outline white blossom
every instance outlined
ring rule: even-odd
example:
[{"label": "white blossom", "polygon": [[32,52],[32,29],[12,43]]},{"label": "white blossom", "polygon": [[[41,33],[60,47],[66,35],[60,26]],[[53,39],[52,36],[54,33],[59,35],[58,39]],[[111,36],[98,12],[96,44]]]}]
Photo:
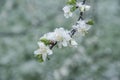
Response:
[{"label": "white blossom", "polygon": [[89,5],[82,4],[82,2],[79,2],[75,4],[80,8],[81,13],[82,12],[87,11],[91,8],[90,7]]},{"label": "white blossom", "polygon": [[64,28],[56,28],[54,32],[55,34],[55,38],[58,43],[59,47],[64,46],[64,47],[68,46],[68,44],[71,39],[71,38],[67,30],[64,30]]},{"label": "white blossom", "polygon": [[43,43],[42,42],[38,42],[39,48],[38,50],[34,51],[34,54],[37,55],[42,54],[42,59],[45,61],[47,57],[47,55],[51,55],[53,53],[51,49],[50,51],[50,48]]},{"label": "white blossom", "polygon": [[71,11],[72,6],[71,5],[67,5],[63,8],[64,14],[64,16],[67,18],[72,17],[73,13]]},{"label": "white blossom", "polygon": [[[45,34],[41,37],[39,43],[38,41],[39,49],[35,51],[34,50],[34,54],[40,58],[40,62],[41,60],[44,61],[45,61],[48,55],[49,55],[53,54],[52,50],[49,48],[53,48],[56,44],[56,42],[59,48],[63,47],[72,46],[77,47],[78,43],[71,37],[75,35],[74,34],[78,33],[83,36],[85,35],[88,30],[89,30],[91,26],[89,25],[88,24],[88,23],[92,24],[92,21],[87,22],[87,23],[86,25],[86,21],[79,19],[81,20],[77,21],[76,25],[71,26],[73,27],[72,31],[65,30],[64,28],[56,28],[53,32],[49,32]],[[63,9],[64,13],[64,16],[67,18],[72,17],[73,13],[77,8],[81,10],[79,11],[82,12],[86,11],[90,9],[90,6],[85,4],[82,3],[84,2],[74,2],[76,3],[72,4],[71,3],[66,5]],[[82,17],[82,15],[79,16]]]},{"label": "white blossom", "polygon": [[79,7],[83,6],[82,5],[82,2],[78,2],[75,4]]},{"label": "white blossom", "polygon": [[46,39],[52,41],[56,41],[55,38],[55,33],[54,32],[50,32],[45,34],[39,39]]},{"label": "white blossom", "polygon": [[78,43],[73,39],[71,41],[71,45],[77,47]]},{"label": "white blossom", "polygon": [[89,5],[85,5],[85,9],[87,12],[90,8],[90,6]]},{"label": "white blossom", "polygon": [[[64,28],[57,28],[53,31],[55,32],[50,32],[46,34],[44,34],[44,36],[40,38],[40,40],[43,39],[49,40],[55,42],[59,43],[58,44],[58,47],[61,48],[62,46],[67,47],[69,44],[73,46],[77,45],[77,43],[75,43],[75,40],[71,38],[71,37],[68,30],[64,30]],[[70,43],[71,40],[72,43]],[[74,42],[73,43],[73,41],[74,41]]]},{"label": "white blossom", "polygon": [[76,28],[78,32],[84,36],[90,28],[92,26],[85,24],[87,23],[83,20],[81,20],[77,22],[77,24],[72,26],[75,30]]}]

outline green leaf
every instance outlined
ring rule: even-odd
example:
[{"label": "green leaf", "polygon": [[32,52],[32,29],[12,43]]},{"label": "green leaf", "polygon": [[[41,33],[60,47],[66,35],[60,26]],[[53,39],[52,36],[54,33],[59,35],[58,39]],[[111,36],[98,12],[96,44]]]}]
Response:
[{"label": "green leaf", "polygon": [[86,24],[91,25],[95,24],[94,23],[94,21],[92,20],[90,20],[86,22]]},{"label": "green leaf", "polygon": [[44,62],[43,57],[42,59],[42,54],[40,54],[36,56],[37,60],[40,62]]},{"label": "green leaf", "polygon": [[67,3],[69,5],[75,5],[76,4],[76,0],[68,0]]},{"label": "green leaf", "polygon": [[44,43],[46,45],[50,45],[51,41],[44,38],[39,40]]},{"label": "green leaf", "polygon": [[76,6],[74,6],[71,8],[71,12],[73,12],[77,9]]}]

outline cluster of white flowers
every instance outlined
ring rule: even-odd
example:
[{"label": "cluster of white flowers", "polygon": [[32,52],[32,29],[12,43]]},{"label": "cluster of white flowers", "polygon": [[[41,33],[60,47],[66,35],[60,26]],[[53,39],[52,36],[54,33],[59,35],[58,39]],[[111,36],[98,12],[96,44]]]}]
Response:
[{"label": "cluster of white flowers", "polygon": [[44,35],[42,36],[44,37],[41,37],[39,42],[38,43],[39,47],[40,48],[33,53],[37,56],[38,55],[42,55],[42,58],[45,62],[45,60],[47,56],[47,55],[51,55],[52,54],[52,50],[50,50],[50,46],[52,42],[53,43],[57,42],[57,44],[59,48],[66,47],[69,45],[69,46],[73,46],[76,47],[78,45],[76,41],[72,38],[71,37],[69,34],[69,31],[68,30],[64,30],[64,28],[57,28],[53,31],[55,32],[50,32]]},{"label": "cluster of white flowers", "polygon": [[70,5],[66,5],[63,9],[64,12],[64,16],[67,18],[72,17],[73,13],[71,10],[72,6]]},{"label": "cluster of white flowers", "polygon": [[[34,52],[35,56],[37,56],[38,57],[40,62],[42,62],[46,60],[47,57],[48,59],[48,55],[54,54],[53,53],[51,49],[56,45],[60,48],[70,46],[77,47],[78,43],[77,45],[77,42],[71,37],[78,33],[79,34],[83,36],[85,35],[90,28],[93,23],[92,20],[86,21],[85,22],[82,18],[81,20],[82,16],[83,15],[78,16],[81,17],[77,22],[76,24],[71,27],[74,28],[70,31],[66,30],[63,28],[57,28],[52,32],[47,33],[42,36],[38,42],[39,49],[35,51]],[[84,0],[83,2],[76,2],[76,0],[69,0],[67,5],[63,8],[64,14],[65,17],[67,18],[72,17],[73,13],[77,8],[81,10],[79,11],[83,13],[85,11],[86,11],[90,9],[90,6],[83,4]]]},{"label": "cluster of white flowers", "polygon": [[57,42],[58,43],[58,47],[60,47],[60,49],[63,45],[63,47],[67,47],[68,45],[77,46],[77,44],[74,39],[71,38],[69,34],[69,31],[68,30],[64,30],[64,28],[57,28],[53,31],[55,32],[50,32],[46,34],[42,37],[39,39],[43,40],[41,39],[46,39],[53,42]]},{"label": "cluster of white flowers", "polygon": [[63,6],[64,16],[67,18],[72,17],[73,13],[77,8],[80,9],[81,12],[87,11],[91,8],[90,7],[89,5],[82,4],[82,2],[76,2],[74,5],[68,4],[64,7]]},{"label": "cluster of white flowers", "polygon": [[82,20],[79,20],[76,25],[73,25],[72,27],[77,30],[78,34],[79,34],[83,36],[86,34],[89,29],[90,29],[91,25],[86,24],[86,21]]},{"label": "cluster of white flowers", "polygon": [[89,5],[82,4],[82,2],[77,2],[76,4],[77,8],[78,6],[81,12],[87,11],[91,8],[90,7]]},{"label": "cluster of white flowers", "polygon": [[49,46],[47,46],[42,42],[38,42],[39,48],[38,50],[34,51],[35,56],[41,55],[44,62],[46,60],[47,56],[47,55],[51,55],[53,53],[52,50],[50,50]]}]

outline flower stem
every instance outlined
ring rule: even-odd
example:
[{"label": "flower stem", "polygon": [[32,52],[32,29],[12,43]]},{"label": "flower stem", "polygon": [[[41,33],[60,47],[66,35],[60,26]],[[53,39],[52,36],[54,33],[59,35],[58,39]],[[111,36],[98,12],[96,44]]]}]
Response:
[{"label": "flower stem", "polygon": [[[83,12],[80,12],[80,13],[79,17],[77,21],[81,20],[85,20],[83,18]],[[76,30],[77,29],[73,29],[70,31],[70,35],[71,37],[75,34]],[[86,1],[87,0],[83,0],[82,5],[84,5]],[[76,22],[76,24],[77,24],[77,23]]]},{"label": "flower stem", "polygon": [[[76,32],[77,30],[76,29],[72,29],[69,34],[72,38],[73,36]],[[84,20],[83,17],[83,12],[80,12],[80,14],[78,20],[79,21],[80,20]],[[52,49],[56,44],[57,46],[57,41],[55,42],[50,45],[50,49]],[[84,5],[86,1],[87,0],[83,0],[82,3],[82,5]]]},{"label": "flower stem", "polygon": [[[79,22],[79,20],[83,20],[83,12],[80,12],[80,14],[78,20]],[[86,1],[87,0],[83,0],[82,5],[84,5]]]}]

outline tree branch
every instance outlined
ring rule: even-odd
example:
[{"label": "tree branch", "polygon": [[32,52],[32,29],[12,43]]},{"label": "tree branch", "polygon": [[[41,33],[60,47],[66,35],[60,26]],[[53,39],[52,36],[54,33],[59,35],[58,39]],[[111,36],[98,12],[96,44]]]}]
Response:
[{"label": "tree branch", "polygon": [[[69,34],[72,38],[73,36],[76,32],[77,30],[76,29],[72,29]],[[81,20],[85,20],[83,18],[83,12],[80,12],[80,13],[79,17],[77,21]],[[57,46],[57,41],[53,43],[52,43],[50,47],[51,50],[56,44]],[[82,3],[83,6],[86,2],[86,0],[83,0]]]},{"label": "tree branch", "polygon": [[[80,12],[80,17],[79,15],[78,22],[80,19],[83,20],[83,12]],[[87,0],[83,0],[82,6],[83,5],[84,5],[86,1]]]}]

